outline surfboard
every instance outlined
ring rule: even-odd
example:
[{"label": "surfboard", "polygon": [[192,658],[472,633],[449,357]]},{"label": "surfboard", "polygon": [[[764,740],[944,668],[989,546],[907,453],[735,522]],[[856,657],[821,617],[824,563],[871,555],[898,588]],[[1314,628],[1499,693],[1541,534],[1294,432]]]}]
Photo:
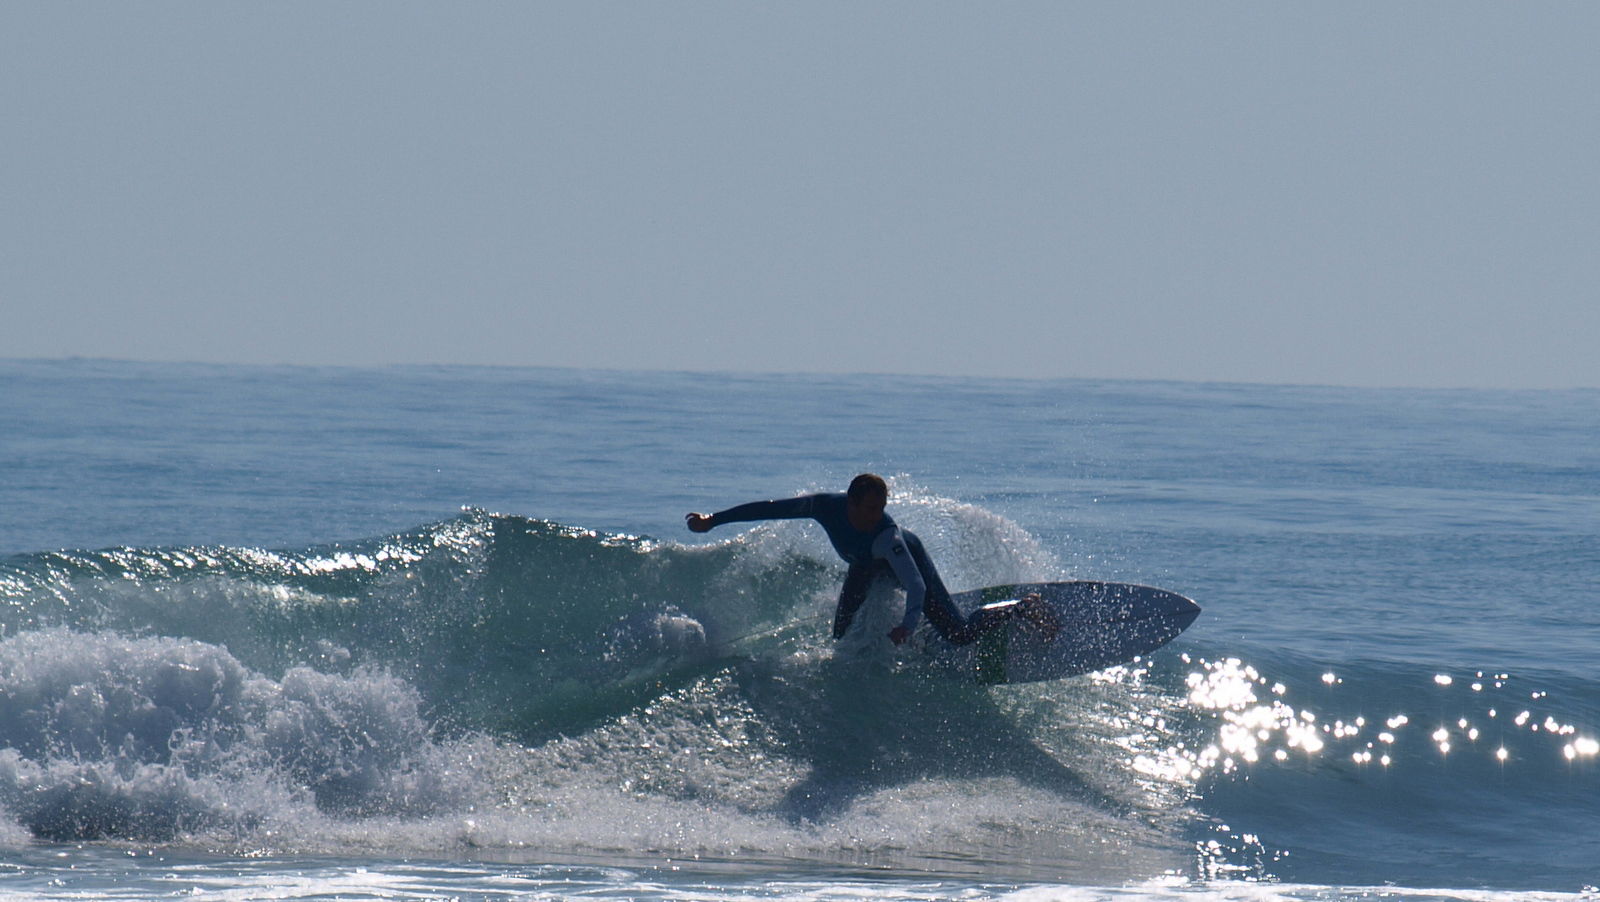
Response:
[{"label": "surfboard", "polygon": [[1019,617],[999,624],[968,645],[956,646],[945,641],[929,627],[923,628],[924,647],[936,668],[959,677],[990,685],[1053,680],[1125,664],[1164,645],[1191,625],[1202,609],[1190,598],[1159,588],[1123,583],[1088,581],[1072,581],[995,586],[953,594],[952,600],[966,614],[984,605],[1005,605],[1031,593],[1039,593],[1056,615],[1061,629],[1048,641],[1039,629]]}]

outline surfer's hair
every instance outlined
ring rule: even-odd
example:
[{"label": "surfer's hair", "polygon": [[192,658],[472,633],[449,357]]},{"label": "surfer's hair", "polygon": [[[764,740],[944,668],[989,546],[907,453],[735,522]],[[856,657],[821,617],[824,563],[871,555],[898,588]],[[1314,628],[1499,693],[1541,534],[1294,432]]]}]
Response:
[{"label": "surfer's hair", "polygon": [[864,473],[855,477],[850,484],[847,491],[847,499],[852,502],[859,502],[869,497],[887,500],[888,496],[888,488],[884,479],[876,474]]}]

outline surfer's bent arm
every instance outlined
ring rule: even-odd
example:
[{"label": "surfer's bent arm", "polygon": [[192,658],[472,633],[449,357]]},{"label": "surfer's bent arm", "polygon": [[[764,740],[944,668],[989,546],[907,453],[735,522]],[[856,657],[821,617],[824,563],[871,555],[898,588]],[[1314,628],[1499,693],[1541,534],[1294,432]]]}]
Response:
[{"label": "surfer's bent arm", "polygon": [[885,560],[889,563],[905,592],[906,597],[904,614],[901,627],[908,635],[916,626],[922,614],[927,592],[926,583],[898,528],[891,528],[883,531],[873,542],[873,557]]},{"label": "surfer's bent arm", "polygon": [[706,518],[709,523],[708,528],[734,522],[746,522],[779,519],[791,519],[810,518],[814,516],[814,496],[806,495],[786,499],[752,502],[717,512]]}]

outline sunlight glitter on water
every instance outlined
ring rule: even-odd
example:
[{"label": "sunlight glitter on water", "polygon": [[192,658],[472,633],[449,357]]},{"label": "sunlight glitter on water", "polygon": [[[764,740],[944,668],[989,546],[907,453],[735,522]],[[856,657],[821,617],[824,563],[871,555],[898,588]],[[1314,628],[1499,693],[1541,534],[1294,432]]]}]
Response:
[{"label": "sunlight glitter on water", "polygon": [[[1402,711],[1372,719],[1381,729],[1368,733],[1368,716],[1324,717],[1307,707],[1291,705],[1285,683],[1272,681],[1253,666],[1233,656],[1215,661],[1183,656],[1184,663],[1199,666],[1184,677],[1189,709],[1215,717],[1214,739],[1203,744],[1177,742],[1168,748],[1142,756],[1134,763],[1146,775],[1176,782],[1199,780],[1207,773],[1229,774],[1265,760],[1281,762],[1331,753],[1360,765],[1394,766],[1396,749],[1406,744],[1406,729],[1414,725],[1412,716]],[[1437,758],[1477,752],[1502,765],[1543,753],[1575,763],[1600,757],[1600,744],[1591,731],[1552,715],[1523,708],[1507,724],[1496,708],[1479,709],[1503,740],[1488,748],[1478,747],[1488,728],[1470,711],[1434,724],[1422,735]],[[1492,674],[1492,689],[1484,687],[1480,671],[1470,685],[1442,672],[1432,676],[1432,689],[1448,694],[1458,689],[1470,689],[1469,700],[1506,689],[1510,674]],[[1319,681],[1329,692],[1345,690],[1345,677],[1327,670]],[[1554,749],[1541,753],[1540,733],[1560,742]],[[1537,690],[1523,696],[1537,702],[1549,699],[1549,691]],[[1506,741],[1518,735],[1523,746],[1513,754]],[[1371,703],[1373,696],[1357,694],[1351,704]]]}]

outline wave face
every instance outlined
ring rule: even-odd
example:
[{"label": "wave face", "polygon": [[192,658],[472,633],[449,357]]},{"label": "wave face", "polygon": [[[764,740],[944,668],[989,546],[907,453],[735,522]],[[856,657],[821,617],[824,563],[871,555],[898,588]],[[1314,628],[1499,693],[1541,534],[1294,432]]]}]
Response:
[{"label": "wave face", "polygon": [[[1161,873],[1350,883],[1392,881],[1570,887],[1598,857],[1593,737],[1589,687],[1561,675],[1449,674],[1383,661],[1352,662],[1335,673],[1281,651],[1212,648],[1184,636],[1152,660],[1075,680],[989,689],[953,682],[871,640],[826,641],[840,569],[815,531],[794,523],[766,524],[715,545],[690,547],[469,510],[457,518],[397,536],[290,552],[234,548],[117,549],[13,556],[0,566],[5,632],[0,644],[0,839],[199,843],[237,849],[656,861],[665,858],[1018,875],[1109,885]],[[1065,568],[1015,525],[980,508],[925,496],[907,499],[920,532],[935,534],[947,580],[959,586],[1066,577]],[[863,637],[888,629],[899,601],[890,594],[867,605]],[[1385,860],[1369,825],[1384,810],[1396,853]],[[1439,845],[1424,857],[1408,845],[1422,834]],[[1571,825],[1557,836],[1537,825],[1552,817]]]},{"label": "wave face", "polygon": [[[837,588],[839,566],[797,527],[765,529],[719,546],[689,547],[599,533],[546,521],[469,511],[454,520],[374,541],[291,552],[233,548],[119,549],[13,557],[0,573],[6,632],[45,628],[180,637],[223,648],[254,671],[280,674],[295,666],[337,670],[378,668],[417,688],[433,714],[451,728],[482,729],[532,742],[574,730],[628,709],[662,685],[662,672],[710,665],[739,641],[808,617],[826,623]],[[1004,553],[1001,532],[1022,533],[994,516],[946,502],[970,523],[950,532],[994,573],[1019,574],[1046,558],[1031,541]],[[673,627],[703,630],[705,642],[673,635]]]},{"label": "wave face", "polygon": [[[939,678],[870,644],[824,642],[840,571],[816,536],[797,524],[771,524],[713,546],[689,547],[592,532],[545,521],[470,511],[450,521],[375,541],[290,552],[232,548],[117,549],[13,556],[0,571],[5,617],[0,661],[0,804],[17,835],[60,840],[198,841],[270,848],[457,852],[464,846],[493,856],[536,848],[547,854],[902,864],[981,873],[998,859],[1026,869],[1037,858],[1053,869],[1124,869],[1126,849],[1138,848],[1142,865],[1177,865],[1168,797],[1153,801],[1137,774],[1075,760],[1124,756],[1108,733],[1090,741],[1062,730],[1060,716],[1031,730],[1014,707],[1057,703],[1048,693],[999,695]],[[938,499],[919,501],[954,552],[947,573],[963,583],[1059,577],[1061,568],[1017,527],[983,510]],[[1143,692],[1131,675],[1087,684],[1067,710],[1094,719],[1106,696]],[[892,597],[869,606],[885,629],[894,615]]]}]

